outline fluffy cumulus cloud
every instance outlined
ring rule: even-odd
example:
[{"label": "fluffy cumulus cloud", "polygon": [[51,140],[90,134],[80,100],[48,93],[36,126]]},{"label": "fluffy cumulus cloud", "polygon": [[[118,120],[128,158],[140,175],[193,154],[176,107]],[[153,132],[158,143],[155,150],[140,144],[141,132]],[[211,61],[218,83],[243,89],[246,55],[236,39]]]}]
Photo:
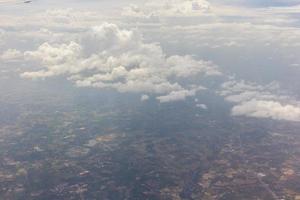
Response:
[{"label": "fluffy cumulus cloud", "polygon": [[298,106],[291,105],[287,104],[285,105],[279,102],[268,100],[270,101],[264,100],[249,100],[251,101],[242,102],[241,104],[234,106],[232,110],[232,114],[235,116],[242,116],[244,115],[252,117],[265,118],[271,118],[277,120],[279,120],[300,121],[300,107]]},{"label": "fluffy cumulus cloud", "polygon": [[161,102],[184,100],[186,97],[195,95],[202,87],[196,84],[183,84],[183,80],[196,77],[218,76],[222,74],[212,62],[200,60],[196,60],[191,56],[166,56],[162,49],[158,44],[152,43],[145,43],[142,36],[135,30],[125,30],[120,28],[114,24],[105,23],[92,28],[81,35],[76,41],[72,41],[68,43],[56,44],[45,43],[39,46],[36,50],[24,52],[24,56],[27,62],[35,63],[41,66],[41,69],[22,73],[21,76],[25,78],[44,78],[56,76],[63,76],[74,82],[77,86],[84,87],[91,87],[115,89],[120,92],[131,92],[157,95],[157,99]]},{"label": "fluffy cumulus cloud", "polygon": [[242,81],[231,80],[231,81],[226,82],[222,85],[222,89],[219,93],[220,95],[225,97],[226,100],[233,103],[232,114],[234,116],[246,116],[260,118],[269,118],[277,120],[300,121],[300,103],[285,95],[275,94],[278,89],[278,86],[275,82],[265,86],[258,85],[254,83]]}]

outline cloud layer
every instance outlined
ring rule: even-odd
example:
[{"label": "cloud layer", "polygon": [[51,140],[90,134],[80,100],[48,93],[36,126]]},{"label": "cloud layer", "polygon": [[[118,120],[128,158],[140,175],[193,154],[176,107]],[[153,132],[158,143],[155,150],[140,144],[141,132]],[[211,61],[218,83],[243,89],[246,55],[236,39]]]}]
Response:
[{"label": "cloud layer", "polygon": [[157,99],[162,102],[182,100],[189,96],[194,96],[198,90],[203,89],[201,86],[192,84],[182,84],[182,80],[196,77],[219,76],[221,73],[216,65],[208,61],[196,60],[191,56],[166,56],[162,49],[158,44],[150,43],[145,43],[142,36],[136,30],[125,30],[120,28],[114,24],[105,23],[92,28],[86,32],[76,41],[60,44],[53,44],[45,43],[41,45],[34,51],[28,51],[24,52],[24,56],[28,62],[33,62],[43,67],[40,70],[25,72],[20,76],[33,79],[40,78],[44,78],[56,76],[65,76],[74,82],[77,86],[84,87],[91,87],[115,89],[120,92],[130,92],[152,94],[157,95]]},{"label": "cloud layer", "polygon": [[[298,113],[299,103],[288,96],[281,95],[278,87],[274,84],[264,86],[253,83],[259,80],[266,82],[276,80],[281,83],[293,85],[284,88],[291,88],[300,83],[297,73],[300,63],[299,57],[296,52],[300,52],[300,20],[294,16],[299,15],[299,5],[287,3],[281,7],[283,1],[275,1],[278,7],[258,6],[262,2],[255,1],[252,7],[245,1],[236,1],[232,3],[216,0],[207,1],[203,0],[155,0],[151,1],[135,1],[136,5],[126,5],[127,0],[118,5],[108,2],[104,4],[111,4],[110,10],[103,7],[103,2],[93,1],[93,5],[102,5],[84,7],[82,2],[78,8],[57,9],[42,3],[33,9],[33,4],[26,13],[4,11],[0,13],[0,67],[7,69],[16,69],[23,72],[22,77],[30,79],[45,79],[58,76],[67,78],[79,87],[91,87],[113,89],[122,92],[133,92],[141,95],[141,102],[154,98],[163,103],[182,100],[195,95],[203,89],[211,90],[216,86],[205,79],[222,75],[222,79],[227,79],[229,75],[234,74],[240,79],[245,79],[250,81],[237,81],[233,79],[223,84],[220,94],[228,101],[233,104],[232,115],[299,121]],[[200,103],[197,107],[205,109]],[[107,20],[111,23],[102,23]],[[206,88],[200,85],[205,84]]]}]

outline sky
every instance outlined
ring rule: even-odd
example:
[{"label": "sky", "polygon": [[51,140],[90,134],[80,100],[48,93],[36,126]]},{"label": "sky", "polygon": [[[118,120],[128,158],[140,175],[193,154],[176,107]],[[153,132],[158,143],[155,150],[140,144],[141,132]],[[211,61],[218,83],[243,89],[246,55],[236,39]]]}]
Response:
[{"label": "sky", "polygon": [[[300,56],[300,0],[255,0],[251,1],[241,0],[222,1],[218,0],[154,0],[150,1],[118,0],[107,1],[99,0],[62,0],[58,1],[34,0],[30,3],[14,0],[0,0],[0,79],[6,77],[9,72],[27,81],[50,81],[54,78],[62,78],[80,88],[96,88],[100,92],[105,89],[116,91],[122,94],[139,94],[142,102],[154,100],[159,104],[171,103],[193,98],[203,91],[209,91],[222,98],[231,105],[231,115],[235,117],[244,117],[265,118],[275,120],[300,121]],[[210,109],[200,102],[201,108]]]}]

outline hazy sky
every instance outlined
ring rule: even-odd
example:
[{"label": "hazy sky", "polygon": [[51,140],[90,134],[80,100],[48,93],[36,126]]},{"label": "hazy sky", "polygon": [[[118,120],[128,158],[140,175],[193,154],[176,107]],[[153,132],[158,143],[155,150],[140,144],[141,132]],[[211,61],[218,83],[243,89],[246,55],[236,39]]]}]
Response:
[{"label": "hazy sky", "polygon": [[[52,77],[62,77],[79,87],[90,87],[115,90],[121,93],[136,93],[141,95],[141,101],[154,99],[159,103],[167,103],[181,101],[195,96],[205,90],[210,90],[232,104],[232,116],[246,116],[279,120],[300,121],[300,83],[299,79],[300,61],[300,0],[256,0],[250,1],[242,0],[222,1],[190,0],[114,1],[90,0],[83,1],[75,0],[38,0],[25,4],[21,1],[7,0],[0,0],[0,79],[8,70],[27,80],[50,81]],[[212,79],[216,84],[213,88],[208,84]]]}]

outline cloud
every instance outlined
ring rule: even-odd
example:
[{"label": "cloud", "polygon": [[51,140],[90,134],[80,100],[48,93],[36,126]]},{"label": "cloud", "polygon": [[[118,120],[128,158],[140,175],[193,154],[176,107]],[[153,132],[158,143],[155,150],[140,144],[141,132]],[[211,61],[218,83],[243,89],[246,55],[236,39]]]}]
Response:
[{"label": "cloud", "polygon": [[7,50],[0,55],[0,60],[4,61],[4,62],[8,61],[12,61],[17,60],[23,58],[23,56],[22,52],[19,51],[15,49],[9,49]]},{"label": "cloud", "polygon": [[[293,25],[299,21],[298,19],[290,15],[292,13],[299,14],[299,5],[292,3],[276,7],[268,6],[260,6],[254,7],[250,6],[241,6],[235,3],[221,2],[217,0],[213,1],[199,0],[153,0],[153,1],[140,5],[130,5],[123,8],[122,15],[131,19],[140,20],[140,22],[149,23],[162,23],[165,25],[182,25],[215,23],[223,23],[227,22],[234,23],[243,23],[277,25]],[[244,2],[236,1],[243,5],[247,4]],[[281,5],[277,3],[274,3],[274,6]]]},{"label": "cloud", "polygon": [[237,105],[232,108],[232,115],[235,116],[247,116],[261,118],[269,118],[277,120],[279,120],[300,121],[300,108],[299,106],[289,105],[290,104],[284,105],[275,101],[249,100],[251,101],[242,102],[241,104]]},{"label": "cloud", "polygon": [[186,98],[191,96],[195,96],[196,92],[200,90],[198,89],[194,89],[190,90],[185,90],[173,91],[166,95],[157,97],[158,100],[162,103],[170,102],[179,101],[185,100]]},{"label": "cloud", "polygon": [[143,18],[148,19],[154,18],[156,17],[154,13],[152,12],[148,13],[137,5],[133,4],[131,4],[129,5],[124,7],[122,11],[122,15],[124,16],[131,17]]},{"label": "cloud", "polygon": [[[296,18],[288,15],[298,13],[300,7],[251,8],[218,4],[213,1],[171,0],[155,0],[145,4],[130,5],[123,9],[123,15],[134,18],[140,18],[130,23],[121,16],[116,15],[101,17],[99,13],[93,12],[91,8],[87,10],[65,9],[53,9],[47,10],[37,9],[23,16],[5,12],[0,14],[0,45],[1,43],[1,29],[5,30],[5,45],[0,46],[0,52],[10,49],[27,49],[23,54],[27,67],[38,68],[27,70],[21,76],[25,78],[39,78],[44,79],[48,77],[62,76],[73,82],[79,87],[91,87],[115,89],[120,92],[134,92],[158,97],[171,96],[171,92],[188,91],[195,89],[197,84],[197,79],[202,80],[209,76],[217,76],[222,75],[219,69],[214,63],[221,63],[225,70],[238,75],[246,79],[259,72],[262,79],[273,76],[266,72],[272,71],[275,76],[282,76],[279,72],[279,65],[284,67],[298,63],[296,52],[300,49],[300,33],[299,28],[292,26]],[[274,100],[272,92],[263,92],[252,90],[247,91],[226,96],[226,100],[238,104],[243,101],[254,99],[259,95],[261,100]],[[105,23],[99,26],[94,24],[100,24],[108,18],[121,26]],[[143,36],[136,30],[131,27],[137,27],[142,32]],[[269,61],[270,57],[280,60]],[[116,7],[117,14],[121,11]],[[281,104],[286,101],[280,100]]]},{"label": "cloud", "polygon": [[30,32],[35,30],[38,28],[44,28],[55,31],[64,31],[67,33],[74,31],[78,31],[100,23],[104,22],[107,16],[103,16],[103,13],[92,9],[74,9],[69,7],[67,8],[51,8],[47,7],[41,7],[37,9],[30,10],[30,8],[26,11],[26,15],[22,15],[17,13],[12,14],[6,12],[0,13],[0,28],[7,29],[8,27],[11,31],[11,28],[18,31],[26,34],[25,30]]},{"label": "cloud", "polygon": [[[272,91],[276,91],[279,87],[277,83],[274,82],[269,84],[265,86],[262,86],[252,82],[247,82],[243,80],[240,81],[232,80],[222,84],[222,89],[223,90],[218,93],[222,96],[224,96],[227,101],[237,103],[245,101],[252,99],[272,99],[279,98],[279,96],[272,94]],[[281,96],[280,97],[281,99],[285,99],[287,97]]]},{"label": "cloud", "polygon": [[39,78],[44,78],[56,76],[63,76],[74,82],[77,86],[115,89],[120,92],[130,92],[152,94],[159,95],[158,100],[163,102],[179,100],[183,100],[188,96],[192,96],[202,87],[194,83],[184,84],[182,80],[188,79],[222,75],[217,66],[208,61],[196,60],[191,56],[167,56],[159,45],[154,43],[145,43],[141,34],[134,30],[128,30],[122,29],[114,24],[105,23],[99,26],[91,28],[75,41],[59,44],[53,44],[45,43],[41,45],[34,51],[29,51],[23,52],[27,62],[32,62],[42,66],[40,70],[21,73],[21,77],[34,79]]},{"label": "cloud", "polygon": [[161,15],[172,16],[177,15],[181,16],[196,15],[205,13],[210,11],[210,4],[208,1],[204,0],[173,0],[171,1],[160,2],[160,3],[155,5],[155,3],[154,2],[154,7],[158,5],[160,5],[158,7],[162,6],[161,7],[159,11]]},{"label": "cloud", "polygon": [[203,104],[196,104],[196,107],[199,108],[204,109],[202,110],[207,110],[208,109],[207,105]]},{"label": "cloud", "polygon": [[0,45],[3,45],[5,41],[5,31],[0,28]]},{"label": "cloud", "polygon": [[146,5],[142,7],[140,7],[137,5],[130,5],[123,8],[122,16],[132,17],[147,18],[164,17],[181,16],[179,17],[188,16],[195,16],[209,14],[210,12],[210,4],[208,1],[204,0],[164,0],[160,1],[153,1],[146,3]]},{"label": "cloud", "polygon": [[141,101],[145,101],[149,100],[150,97],[147,95],[142,95],[141,97]]},{"label": "cloud", "polygon": [[274,83],[269,84],[265,86],[259,85],[251,82],[231,80],[222,84],[222,90],[218,93],[226,98],[224,99],[233,103],[234,105],[230,113],[234,116],[244,116],[260,118],[270,118],[276,120],[300,121],[300,102],[295,101],[290,97],[285,95],[277,94],[279,88],[278,84]]}]

